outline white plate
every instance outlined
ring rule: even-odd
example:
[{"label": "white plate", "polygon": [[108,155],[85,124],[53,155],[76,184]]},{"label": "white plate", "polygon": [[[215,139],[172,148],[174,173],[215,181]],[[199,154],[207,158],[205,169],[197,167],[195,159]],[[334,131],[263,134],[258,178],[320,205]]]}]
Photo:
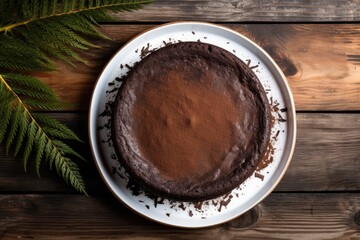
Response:
[{"label": "white plate", "polygon": [[[143,216],[160,223],[179,227],[196,228],[210,226],[222,223],[237,217],[252,208],[268,195],[276,186],[286,171],[293,153],[296,135],[295,109],[292,95],[285,77],[279,68],[266,52],[250,40],[236,32],[218,25],[196,22],[178,22],[159,26],[145,32],[131,40],[116,53],[103,70],[98,80],[92,96],[89,119],[89,130],[92,152],[98,169],[105,183],[116,197],[129,208]],[[269,89],[267,95],[270,101],[279,103],[278,109],[287,108],[287,112],[278,112],[286,121],[275,121],[272,131],[272,137],[277,136],[277,141],[273,141],[273,145],[276,150],[273,154],[273,162],[259,173],[265,176],[263,180],[257,177],[252,176],[226,196],[196,204],[187,202],[171,201],[167,199],[153,198],[141,191],[134,194],[139,189],[129,186],[129,177],[117,161],[110,135],[110,129],[101,127],[111,122],[109,114],[101,114],[112,108],[107,103],[112,102],[116,94],[116,88],[122,84],[114,79],[125,75],[129,70],[125,65],[132,66],[141,59],[141,53],[147,53],[146,49],[162,48],[167,42],[190,41],[199,41],[218,46],[231,52],[245,62],[251,61],[250,66],[256,66],[253,70],[265,88]],[[278,113],[273,113],[274,118],[278,118]]]}]

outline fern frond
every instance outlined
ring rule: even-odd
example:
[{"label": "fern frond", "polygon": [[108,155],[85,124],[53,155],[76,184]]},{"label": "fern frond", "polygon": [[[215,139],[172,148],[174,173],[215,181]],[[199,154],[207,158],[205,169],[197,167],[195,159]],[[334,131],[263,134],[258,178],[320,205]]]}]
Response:
[{"label": "fern frond", "polygon": [[[23,148],[23,158],[25,172],[31,154],[34,153],[34,159],[36,172],[40,175],[40,167],[43,159],[51,165],[51,161],[55,161],[56,169],[59,175],[63,177],[65,181],[79,191],[86,194],[84,182],[81,176],[78,168],[76,164],[70,160],[68,156],[75,156],[84,159],[67,145],[59,140],[66,137],[67,139],[78,140],[78,137],[69,129],[57,121],[48,117],[44,117],[40,114],[33,115],[29,110],[25,100],[20,97],[9,85],[5,76],[9,76],[9,74],[4,75],[0,75],[0,101],[6,101],[0,104],[6,108],[1,108],[1,113],[11,113],[6,122],[11,122],[12,124],[1,125],[2,132],[7,133],[6,146],[6,153],[14,143],[16,139],[14,155],[16,156]],[[64,131],[60,137],[50,133],[55,130],[59,132]],[[22,147],[21,144],[26,137],[26,142]],[[13,79],[17,79],[15,75],[10,75]],[[21,76],[19,79],[25,78],[25,76]],[[36,84],[31,86],[37,86]]]},{"label": "fern frond", "polygon": [[55,160],[55,166],[58,173],[58,174],[62,176],[66,183],[72,186],[78,191],[87,195],[86,191],[85,190],[85,185],[80,173],[78,166],[68,158],[64,157],[61,157],[61,155],[56,155]]},{"label": "fern frond", "polygon": [[[84,1],[69,0],[65,1],[47,0],[34,0],[30,1],[19,1],[17,9],[12,7],[8,10],[14,12],[10,15],[6,15],[7,19],[0,19],[3,23],[0,27],[0,41],[3,47],[0,50],[0,70],[7,71],[11,70],[49,71],[54,69],[54,65],[50,58],[63,61],[74,66],[72,59],[86,63],[79,55],[75,53],[72,49],[86,50],[96,46],[85,38],[90,36],[99,38],[108,39],[97,27],[97,21],[112,21],[113,19],[108,11],[120,12],[121,11],[133,11],[152,1],[146,0],[112,0],[92,1],[88,0]],[[9,6],[3,3],[0,8]],[[16,2],[18,0],[7,0]]]},{"label": "fern frond", "polygon": [[42,71],[48,71],[55,70],[52,61],[45,55],[35,49],[30,45],[18,38],[12,36],[4,35],[0,35],[0,41],[1,45],[0,52],[0,70],[19,70]]},{"label": "fern frond", "polygon": [[12,124],[10,124],[9,129],[7,134],[6,147],[6,153],[8,154],[10,147],[17,133],[17,129],[18,130],[21,113],[22,110],[20,105],[18,105],[12,115],[11,120]]},{"label": "fern frond", "polygon": [[44,149],[48,139],[47,139],[45,134],[43,130],[40,128],[39,128],[35,136],[36,149],[35,158],[35,168],[38,175],[39,177],[40,175],[40,166],[43,154],[44,154],[45,149]]},{"label": "fern frond", "polygon": [[19,152],[19,151],[22,146],[22,142],[23,144],[26,134],[26,132],[28,124],[28,117],[26,113],[27,112],[21,112],[22,116],[19,119],[19,128],[18,126],[19,131],[17,135],[16,144],[14,151],[14,156],[16,156]]},{"label": "fern frond", "polygon": [[35,90],[39,92],[51,95],[56,97],[56,95],[54,91],[49,87],[41,81],[37,79],[34,77],[22,74],[16,73],[8,73],[5,75],[3,75],[7,82],[11,87],[18,85],[26,87],[28,89]]},{"label": "fern frond", "polygon": [[23,102],[29,109],[34,110],[53,111],[59,111],[63,109],[63,108],[67,106],[68,105],[64,103],[59,101],[49,102],[51,101],[44,101],[36,99],[25,98],[24,100],[23,98]]},{"label": "fern frond", "polygon": [[82,161],[86,161],[85,159],[69,146],[63,142],[55,140],[54,139],[54,144],[58,147],[63,154],[67,154],[78,157],[78,158],[84,160]]},{"label": "fern frond", "polygon": [[149,0],[68,0],[64,1],[56,0],[0,0],[0,74],[0,114],[2,118],[0,126],[0,143],[5,142],[6,153],[13,147],[15,157],[22,151],[25,172],[30,156],[34,155],[35,167],[38,174],[43,160],[47,161],[51,169],[54,164],[56,170],[64,179],[68,183],[80,192],[85,193],[85,187],[77,166],[69,157],[75,157],[83,159],[77,152],[61,141],[62,139],[81,141],[70,129],[53,119],[40,114],[33,114],[29,110],[61,110],[66,105],[58,99],[53,91],[37,79],[17,72],[30,71],[55,71],[54,60],[60,60],[75,67],[75,62],[88,63],[80,57],[76,50],[85,50],[97,46],[88,40],[88,37],[110,39],[98,29],[98,21],[113,21],[112,17],[108,11],[118,12],[135,10],[150,2]]},{"label": "fern frond", "polygon": [[33,112],[33,117],[41,124],[47,125],[46,126],[46,128],[58,131],[62,133],[62,135],[66,135],[64,138],[66,139],[80,141],[81,143],[81,141],[73,131],[66,126],[55,119],[52,118],[42,114],[34,113]]},{"label": "fern frond", "polygon": [[12,102],[13,102],[15,98],[7,91],[5,86],[0,84],[0,113],[2,117],[1,123],[0,126],[0,143],[2,143],[4,139],[6,131],[12,115]]},{"label": "fern frond", "polygon": [[26,135],[27,139],[26,143],[24,147],[23,160],[25,173],[27,170],[27,163],[34,146],[34,141],[37,129],[37,125],[34,119],[32,119],[26,131]]}]

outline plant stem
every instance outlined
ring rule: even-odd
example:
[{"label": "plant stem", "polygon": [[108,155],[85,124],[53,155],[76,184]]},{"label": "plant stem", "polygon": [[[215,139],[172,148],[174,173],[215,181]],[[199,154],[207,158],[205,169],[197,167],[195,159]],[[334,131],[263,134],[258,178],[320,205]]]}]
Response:
[{"label": "plant stem", "polygon": [[[24,21],[8,25],[0,28],[0,32],[5,32],[10,31],[10,30],[19,26],[25,25],[33,21],[43,19],[49,18],[53,17],[66,15],[73,14],[86,11],[96,10],[98,9],[111,7],[120,6],[130,5],[135,4],[130,2],[131,3],[118,3],[103,5],[94,7],[90,7],[85,9],[81,9],[73,10],[68,12],[62,13],[53,14],[48,16],[30,19],[24,20]],[[142,1],[136,2],[136,4],[144,4],[152,2],[151,0],[146,0]]]}]

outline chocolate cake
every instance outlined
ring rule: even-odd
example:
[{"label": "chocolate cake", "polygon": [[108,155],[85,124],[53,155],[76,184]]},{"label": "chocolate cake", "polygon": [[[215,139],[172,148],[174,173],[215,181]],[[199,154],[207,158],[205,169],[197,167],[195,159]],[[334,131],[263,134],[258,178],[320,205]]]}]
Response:
[{"label": "chocolate cake", "polygon": [[164,47],[152,53],[137,64],[128,75],[121,87],[115,100],[112,119],[112,135],[115,147],[121,162],[132,178],[149,191],[160,196],[189,201],[197,201],[214,198],[223,195],[238,186],[252,174],[265,153],[269,139],[270,129],[270,108],[266,95],[261,84],[250,68],[230,52],[212,45],[198,42],[183,42]]}]

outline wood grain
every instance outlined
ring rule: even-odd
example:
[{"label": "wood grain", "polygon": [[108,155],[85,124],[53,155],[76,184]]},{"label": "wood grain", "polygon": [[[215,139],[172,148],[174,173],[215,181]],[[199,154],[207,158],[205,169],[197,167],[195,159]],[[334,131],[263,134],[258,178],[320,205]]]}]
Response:
[{"label": "wood grain", "polygon": [[[231,24],[227,26],[245,35],[264,48],[275,60],[285,74],[291,86],[295,99],[297,110],[314,111],[356,111],[360,110],[360,25],[352,24],[348,25],[340,24],[313,24],[309,25],[287,24],[249,24],[245,25]],[[94,49],[82,54],[89,63],[88,67],[80,64],[77,69],[60,63],[58,72],[36,74],[56,91],[60,97],[72,103],[72,107],[66,110],[88,110],[91,94],[97,78],[101,70],[113,54],[126,42],[137,34],[154,26],[152,25],[103,25],[103,31],[115,40],[113,41],[101,41],[97,43],[103,48]]]},{"label": "wood grain", "polygon": [[[360,191],[360,114],[336,114],[304,113],[298,115],[298,135],[295,152],[292,162],[284,178],[276,189],[276,191]],[[4,152],[0,151],[0,192],[67,192],[71,190],[61,179],[57,177],[55,172],[49,173],[45,163],[41,171],[42,177],[38,179],[33,166],[29,166],[29,174],[24,173],[21,161],[14,159],[10,156],[4,156]],[[87,188],[90,193],[103,193],[108,191],[99,176],[92,159],[89,148],[86,143],[73,146],[77,149],[88,159],[88,165],[80,161],[82,172],[86,179]],[[79,133],[87,143],[87,120],[85,114],[66,113],[57,113],[55,114],[50,114],[68,125]]]},{"label": "wood grain", "polygon": [[284,0],[280,1],[272,0],[268,1],[264,0],[230,1],[224,0],[215,1],[209,0],[187,0],[183,1],[169,0],[157,0],[143,9],[134,13],[123,13],[113,14],[121,21],[151,22],[156,21],[182,21],[180,20],[195,21],[238,22],[256,22],[260,21],[265,22],[288,22],[299,21],[303,22],[326,21],[358,21],[360,17],[360,2],[357,0],[344,0],[340,1],[332,0],[305,1],[301,0]]},{"label": "wood grain", "polygon": [[0,195],[0,239],[7,239],[32,238],[37,239],[72,239],[76,238],[97,239],[111,238],[124,239],[235,239],[243,238],[270,239],[349,239],[356,240],[360,238],[360,229],[358,216],[360,209],[360,199],[358,194],[329,194],[273,193],[255,208],[231,222],[202,230],[190,230],[173,228],[154,223],[131,212],[111,196],[92,196],[88,197],[76,195],[63,195],[59,194],[49,195]]}]

